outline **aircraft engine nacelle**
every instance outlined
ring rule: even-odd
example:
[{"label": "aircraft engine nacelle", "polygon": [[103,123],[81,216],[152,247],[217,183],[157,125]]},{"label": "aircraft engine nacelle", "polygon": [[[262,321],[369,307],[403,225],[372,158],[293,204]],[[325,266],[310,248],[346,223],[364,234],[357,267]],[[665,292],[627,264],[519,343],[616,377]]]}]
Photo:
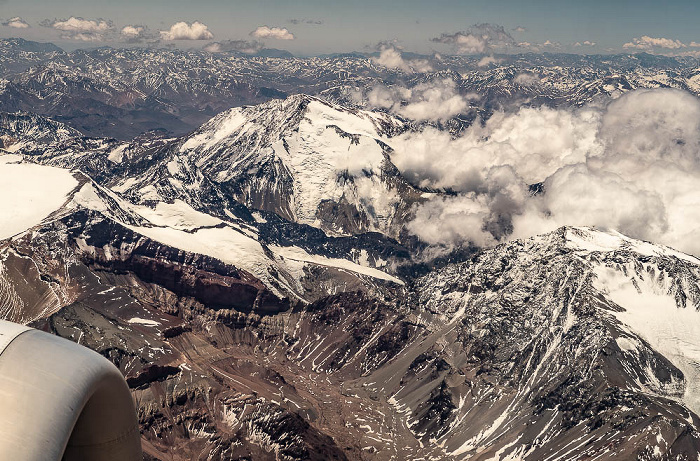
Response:
[{"label": "aircraft engine nacelle", "polygon": [[139,429],[133,401],[123,376],[113,364],[97,353],[65,339],[24,326],[0,320],[0,459],[19,461],[121,461],[142,460]]}]

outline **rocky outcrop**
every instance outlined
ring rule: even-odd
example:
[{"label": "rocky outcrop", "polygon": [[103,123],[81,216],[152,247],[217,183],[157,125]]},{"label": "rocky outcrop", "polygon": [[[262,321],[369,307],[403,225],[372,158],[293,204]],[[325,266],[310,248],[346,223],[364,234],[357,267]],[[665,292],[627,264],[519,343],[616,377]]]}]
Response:
[{"label": "rocky outcrop", "polygon": [[[616,235],[565,227],[557,232],[525,241],[516,241],[476,254],[470,261],[446,266],[396,291],[344,292],[275,312],[257,312],[250,296],[250,308],[228,309],[183,290],[173,291],[168,278],[142,278],[137,271],[93,261],[82,267],[96,278],[82,277],[77,301],[36,325],[91,347],[112,360],[128,377],[138,406],[145,450],[152,459],[235,458],[300,460],[305,459],[489,459],[496,455],[532,461],[549,457],[615,459],[675,459],[700,450],[699,420],[687,395],[694,390],[677,357],[666,358],[646,339],[616,317],[636,307],[619,305],[601,270],[610,270],[633,283],[642,291],[660,288],[673,304],[658,309],[686,309],[697,301],[700,264],[660,246],[650,254],[647,247]],[[596,238],[603,238],[608,247],[595,249]],[[619,247],[610,247],[611,239],[619,240]]]}]

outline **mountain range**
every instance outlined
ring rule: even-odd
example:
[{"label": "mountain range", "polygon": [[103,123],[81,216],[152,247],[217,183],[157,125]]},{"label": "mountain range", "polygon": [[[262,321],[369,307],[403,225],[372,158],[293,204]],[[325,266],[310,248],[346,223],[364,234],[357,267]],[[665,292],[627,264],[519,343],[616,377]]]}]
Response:
[{"label": "mountain range", "polygon": [[[392,75],[418,84],[448,71],[400,76],[360,57],[266,58],[148,49],[63,52],[50,46],[3,41],[4,90],[0,94],[0,196],[0,311],[4,319],[25,323],[85,345],[110,359],[125,376],[136,402],[146,459],[363,460],[692,460],[700,453],[700,260],[694,256],[602,228],[569,226],[525,239],[506,239],[491,247],[468,246],[444,259],[426,260],[425,244],[405,230],[418,204],[452,192],[423,188],[403,176],[392,160],[394,138],[417,127],[415,121],[347,102],[347,89]],[[527,55],[456,78],[460,90],[477,91],[495,105],[528,99],[575,105],[612,92],[659,84],[692,87],[697,61],[630,56],[625,59]],[[535,91],[518,87],[513,81],[524,67],[547,76]],[[468,58],[456,58],[454,68],[477,65]],[[263,86],[280,93],[260,93]]]},{"label": "mountain range", "polygon": [[4,112],[27,111],[63,122],[87,135],[128,140],[147,131],[164,130],[173,135],[182,135],[190,132],[215,115],[233,107],[283,98],[290,94],[304,93],[349,107],[367,109],[368,101],[357,97],[358,90],[382,86],[413,88],[426,83],[451,80],[461,94],[477,94],[480,100],[454,121],[452,129],[459,129],[478,117],[487,117],[494,109],[527,105],[577,106],[639,88],[667,87],[683,89],[700,95],[700,64],[696,58],[656,56],[644,53],[621,55],[528,54],[495,56],[492,63],[480,66],[480,58],[472,56],[422,56],[429,65],[424,72],[407,72],[399,68],[388,68],[378,63],[372,54],[360,53],[309,58],[252,56],[235,52],[211,53],[205,51],[147,48],[115,49],[107,47],[66,52],[53,45],[14,39],[1,39],[0,44],[0,106]]}]

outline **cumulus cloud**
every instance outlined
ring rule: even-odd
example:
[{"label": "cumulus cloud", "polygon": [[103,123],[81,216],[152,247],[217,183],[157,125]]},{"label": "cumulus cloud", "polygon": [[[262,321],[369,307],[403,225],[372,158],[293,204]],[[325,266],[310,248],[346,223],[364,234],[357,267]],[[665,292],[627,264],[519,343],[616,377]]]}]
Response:
[{"label": "cumulus cloud", "polygon": [[139,38],[143,34],[145,29],[141,26],[137,26],[127,25],[121,29],[120,33],[124,38],[131,39]]},{"label": "cumulus cloud", "polygon": [[209,31],[208,26],[198,21],[196,21],[191,24],[184,22],[178,22],[172,25],[168,31],[160,31],[160,35],[163,40],[171,41],[176,40],[209,40],[214,38],[214,35]]},{"label": "cumulus cloud", "polygon": [[526,28],[521,26],[518,26],[512,29],[512,30],[516,32],[521,33],[526,32],[527,30]]},{"label": "cumulus cloud", "polygon": [[481,247],[490,246],[497,242],[495,238],[484,229],[484,222],[488,220],[490,213],[485,197],[474,194],[467,194],[462,196],[436,198],[417,208],[415,217],[407,226],[407,230],[429,244],[455,246],[468,242]]},{"label": "cumulus cloud", "polygon": [[423,59],[415,59],[407,60],[403,58],[401,51],[394,46],[380,45],[380,55],[371,59],[376,64],[383,66],[389,69],[398,69],[408,73],[417,72],[422,73],[432,71],[432,67],[428,61]]},{"label": "cumulus cloud", "polygon": [[260,26],[250,33],[250,35],[256,38],[261,39],[292,40],[296,38],[287,28],[271,27],[265,26]]},{"label": "cumulus cloud", "polygon": [[399,114],[411,119],[419,121],[426,120],[446,120],[463,112],[470,106],[467,99],[458,93],[452,80],[446,80],[439,84],[422,84],[415,87],[410,90],[409,102],[398,109]]},{"label": "cumulus cloud", "polygon": [[521,72],[514,77],[513,82],[519,85],[524,86],[531,86],[536,84],[541,80],[538,76],[532,73],[526,72]]},{"label": "cumulus cloud", "polygon": [[593,41],[585,40],[587,41],[580,42],[576,42],[572,45],[575,47],[592,47],[596,46],[596,42],[591,42]]},{"label": "cumulus cloud", "polygon": [[128,43],[142,43],[146,41],[157,41],[157,37],[153,33],[149,32],[148,28],[144,26],[138,25],[125,25],[120,31],[120,38],[124,41]]},{"label": "cumulus cloud", "polygon": [[437,121],[443,121],[465,112],[469,107],[468,97],[461,95],[458,91],[454,81],[447,79],[423,83],[411,88],[407,88],[400,86],[389,87],[382,85],[376,86],[370,90],[366,96],[366,103],[369,107],[386,109],[407,118],[418,121],[432,120]]},{"label": "cumulus cloud", "polygon": [[380,56],[372,59],[375,63],[390,69],[400,69],[408,72],[412,71],[410,67],[402,57],[401,52],[396,49],[392,47],[387,47],[380,52]]},{"label": "cumulus cloud", "polygon": [[[626,234],[634,237],[653,240],[663,236],[668,230],[668,223],[665,205],[657,190],[648,190],[641,184],[627,180],[617,174],[607,170],[597,168],[587,163],[565,166],[546,180],[544,186],[546,192],[542,198],[542,209],[548,213],[553,226],[561,224],[593,226],[617,229]],[[528,229],[519,229],[519,233],[528,233]],[[545,215],[538,212],[539,217]]]},{"label": "cumulus cloud", "polygon": [[50,27],[61,32],[61,37],[65,39],[84,41],[100,41],[104,40],[105,36],[113,31],[113,24],[109,21],[101,19],[96,19],[92,20],[79,17],[71,17],[65,20],[44,21],[42,25]]},{"label": "cumulus cloud", "polygon": [[18,29],[25,29],[30,27],[28,23],[24,21],[21,17],[14,17],[2,23],[3,26],[5,26]]},{"label": "cumulus cloud", "polygon": [[465,31],[449,34],[443,34],[439,37],[431,38],[432,42],[451,45],[456,52],[460,54],[476,54],[489,53],[494,49],[504,49],[518,45],[510,34],[501,25],[485,24],[476,24]]},{"label": "cumulus cloud", "polygon": [[524,185],[540,182],[564,165],[585,161],[586,152],[595,151],[598,145],[595,135],[599,122],[599,112],[592,110],[562,111],[545,107],[537,108],[523,108],[512,114],[497,112],[483,124],[475,123],[460,136],[455,138],[449,133],[433,128],[428,128],[418,133],[409,133],[391,140],[395,151],[392,160],[408,179],[421,187],[447,189],[464,192],[476,192],[483,184],[489,170],[495,166],[511,166],[523,180]]},{"label": "cumulus cloud", "polygon": [[[562,225],[581,225],[614,228],[627,235],[668,245],[700,256],[700,110],[700,100],[689,93],[671,89],[631,91],[603,107],[586,107],[577,109],[523,108],[513,113],[498,112],[483,124],[476,123],[457,138],[431,128],[418,133],[409,133],[392,140],[392,160],[408,179],[420,186],[458,191],[458,196],[429,200],[416,208],[416,218],[406,229],[431,244],[449,246],[469,242],[481,245],[552,230]],[[540,184],[541,194],[529,193],[532,184]],[[436,225],[439,219],[446,221],[444,226]]]},{"label": "cumulus cloud", "polygon": [[562,46],[560,42],[553,42],[549,40],[544,40],[546,41],[538,45],[540,49],[541,48],[546,48],[551,49],[558,50],[562,48]]},{"label": "cumulus cloud", "polygon": [[478,61],[477,66],[480,67],[487,67],[491,65],[492,64],[497,64],[501,61],[492,56],[484,56]]},{"label": "cumulus cloud", "polygon": [[[562,51],[564,47],[561,42],[546,40],[543,42],[533,43],[525,41],[519,42],[515,45],[522,50],[539,53],[539,52],[552,51],[557,52]],[[576,43],[571,46],[576,46]]]},{"label": "cumulus cloud", "polygon": [[656,48],[675,50],[686,47],[686,45],[680,41],[667,38],[656,38],[645,35],[639,38],[633,38],[631,42],[623,44],[623,48],[628,49],[652,50]]},{"label": "cumulus cloud", "polygon": [[227,41],[208,43],[204,48],[204,50],[211,53],[228,52],[233,51],[248,54],[253,54],[259,52],[264,46],[262,42],[256,41],[234,40],[227,40]]}]

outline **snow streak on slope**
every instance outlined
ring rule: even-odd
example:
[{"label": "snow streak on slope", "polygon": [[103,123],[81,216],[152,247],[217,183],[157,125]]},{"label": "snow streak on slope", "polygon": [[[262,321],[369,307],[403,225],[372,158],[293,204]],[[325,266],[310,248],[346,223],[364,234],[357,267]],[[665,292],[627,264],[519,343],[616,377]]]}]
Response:
[{"label": "snow streak on slope", "polygon": [[659,257],[668,256],[677,258],[692,263],[690,264],[700,265],[700,259],[673,249],[668,247],[630,238],[614,230],[600,230],[578,227],[571,227],[566,236],[568,242],[570,247],[579,250],[590,252],[596,251],[605,252],[623,250],[631,251],[646,256],[654,256]]},{"label": "snow streak on slope", "polygon": [[275,293],[283,297],[289,294],[278,290],[279,283],[289,292],[299,294],[302,290],[300,283],[304,275],[304,268],[310,264],[329,267],[403,285],[402,281],[379,270],[365,267],[347,260],[327,258],[317,255],[311,255],[297,247],[265,247],[259,242],[256,229],[236,222],[227,222],[195,210],[185,203],[178,200],[171,204],[160,202],[153,208],[130,204],[111,192],[88,182],[75,195],[73,203],[109,215],[118,220],[109,210],[101,196],[105,195],[116,201],[125,214],[139,217],[140,225],[121,222],[133,231],[163,244],[189,252],[211,257],[249,272],[264,283]]},{"label": "snow streak on slope", "polygon": [[[627,327],[628,332],[642,338],[683,372],[686,381],[674,384],[683,390],[682,402],[694,412],[700,414],[700,311],[700,301],[691,290],[684,290],[680,296],[678,291],[686,281],[684,275],[669,263],[660,263],[656,258],[668,257],[692,264],[696,275],[700,274],[700,260],[668,248],[630,239],[616,232],[598,232],[577,228],[566,233],[571,247],[586,252],[632,252],[642,256],[641,261],[626,261],[622,258],[612,261],[602,261],[594,267],[594,287],[610,300],[624,309],[620,312],[614,312],[614,316]],[[628,353],[639,354],[640,344],[631,336],[617,339],[618,346]]]},{"label": "snow streak on slope", "polygon": [[[428,322],[435,337],[424,337],[394,355],[395,358],[368,378],[368,385],[387,396],[416,437],[444,448],[449,457],[478,460],[529,459],[660,459],[631,454],[652,445],[641,437],[670,427],[690,426],[694,435],[698,418],[687,409],[697,411],[698,363],[700,363],[700,261],[662,246],[634,240],[615,232],[567,227],[525,240],[515,240],[475,254],[470,260],[435,270],[411,284],[411,303],[445,320]],[[612,440],[622,432],[630,442],[611,449],[604,439]],[[665,434],[666,440],[678,440],[680,432]],[[643,414],[656,419],[636,425]],[[675,415],[664,421],[661,412],[673,411]],[[665,426],[670,420],[682,425]]]},{"label": "snow streak on slope", "polygon": [[31,164],[11,163],[17,160],[17,156],[8,155],[0,157],[0,239],[5,239],[24,231],[39,223],[46,217],[65,203],[70,192],[79,184],[69,171],[57,168]]},{"label": "snow streak on slope", "polygon": [[[387,155],[386,134],[401,129],[403,122],[388,115],[347,109],[304,95],[294,95],[283,101],[274,101],[254,107],[235,108],[216,116],[191,136],[183,139],[172,161],[189,164],[179,169],[190,170],[196,168],[217,184],[227,185],[236,199],[250,207],[272,211],[292,221],[324,229],[333,233],[344,234],[370,230],[386,231],[404,198],[399,194],[393,181],[394,168]],[[337,212],[343,217],[335,220]]]},{"label": "snow streak on slope", "polygon": [[[679,308],[673,298],[661,287],[648,283],[643,284],[635,283],[634,279],[609,268],[599,267],[596,273],[601,292],[605,293],[612,301],[624,308],[624,312],[616,313],[615,317],[630,328],[631,332],[635,333],[641,337],[682,371],[685,377],[685,388],[682,400],[694,412],[700,414],[700,313],[692,307]],[[627,345],[628,350],[636,351],[636,346],[633,342]]]},{"label": "snow streak on slope", "polygon": [[[319,203],[328,199],[338,202],[346,194],[357,194],[349,201],[356,203],[379,198],[375,203],[376,218],[380,221],[386,221],[399,197],[391,195],[381,181],[379,176],[384,158],[383,150],[376,140],[379,136],[371,122],[365,119],[335,110],[317,101],[312,101],[307,108],[307,115],[299,125],[298,136],[287,138],[287,147],[281,142],[273,146],[275,153],[291,171],[294,179],[295,212],[298,221],[317,226],[321,225],[316,216]],[[355,180],[358,189],[350,189],[337,178],[345,172]],[[347,135],[356,136],[349,141]]]}]

